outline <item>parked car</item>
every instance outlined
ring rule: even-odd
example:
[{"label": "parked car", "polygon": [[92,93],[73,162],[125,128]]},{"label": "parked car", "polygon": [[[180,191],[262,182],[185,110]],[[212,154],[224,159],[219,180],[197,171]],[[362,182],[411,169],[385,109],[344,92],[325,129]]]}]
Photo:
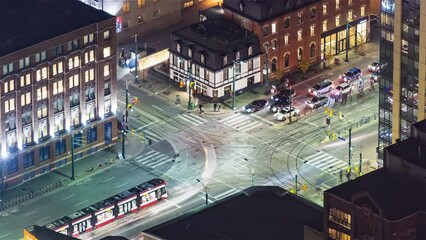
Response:
[{"label": "parked car", "polygon": [[334,84],[333,83],[330,79],[327,79],[323,81],[314,85],[312,88],[308,89],[308,93],[313,96],[319,95],[322,94],[329,92],[334,88]]},{"label": "parked car", "polygon": [[271,100],[274,102],[278,101],[282,98],[284,97],[285,98],[289,98],[290,96],[293,97],[295,96],[295,90],[291,89],[282,89],[278,92],[280,93],[274,94],[276,95],[271,96]]},{"label": "parked car", "polygon": [[355,67],[349,70],[344,74],[340,76],[340,81],[343,82],[350,83],[350,82],[360,78],[362,77],[362,73],[360,69]]},{"label": "parked car", "polygon": [[346,83],[343,83],[338,86],[332,91],[331,96],[336,97],[346,94],[347,94],[351,91],[352,87],[351,85]]},{"label": "parked car", "polygon": [[374,82],[378,82],[380,78],[380,76],[378,74],[374,73],[373,72],[370,76],[370,81]]},{"label": "parked car", "polygon": [[283,97],[282,97],[277,101],[276,101],[272,104],[269,107],[269,111],[275,113],[279,111],[285,107],[289,106],[291,103],[291,99],[285,96]]},{"label": "parked car", "polygon": [[379,62],[375,61],[372,64],[368,65],[368,69],[369,71],[374,73],[379,72],[380,72],[380,66]]},{"label": "parked car", "polygon": [[282,109],[282,110],[275,114],[274,115],[274,119],[278,121],[284,121],[291,116],[295,116],[299,115],[300,111],[297,107],[293,106],[292,105],[290,109],[290,107],[286,107]]},{"label": "parked car", "polygon": [[260,110],[264,108],[270,104],[267,102],[269,101],[261,99],[263,100],[255,100],[250,103],[242,108],[242,112],[247,113],[252,113]]},{"label": "parked car", "polygon": [[323,95],[317,95],[319,96],[314,96],[311,100],[307,101],[306,106],[313,109],[316,108],[318,108],[325,105],[328,101],[328,97]]}]

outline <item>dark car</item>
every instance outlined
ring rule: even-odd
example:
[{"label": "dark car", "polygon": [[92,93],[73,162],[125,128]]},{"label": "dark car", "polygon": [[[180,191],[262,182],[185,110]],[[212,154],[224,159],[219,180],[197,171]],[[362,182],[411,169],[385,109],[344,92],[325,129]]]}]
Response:
[{"label": "dark car", "polygon": [[269,107],[269,111],[275,113],[288,106],[291,105],[291,99],[285,96],[281,96],[280,98],[271,105]]},{"label": "dark car", "polygon": [[370,75],[370,81],[374,82],[378,82],[380,78],[380,75],[379,75],[375,73],[374,73]]},{"label": "dark car", "polygon": [[362,77],[362,73],[360,69],[355,67],[346,72],[345,74],[340,76],[340,81],[348,83],[353,81],[357,79]]},{"label": "dark car", "polygon": [[371,24],[378,23],[379,17],[378,15],[371,13],[370,16],[370,22]]},{"label": "dark car", "polygon": [[287,98],[296,96],[295,95],[295,90],[293,89],[283,89],[279,91],[280,92],[276,94],[272,96],[271,95],[271,100],[274,102],[281,100],[283,98]]},{"label": "dark car", "polygon": [[326,105],[328,101],[328,97],[323,95],[316,95],[318,96],[314,96],[311,100],[307,101],[306,106],[310,108],[316,108]]},{"label": "dark car", "polygon": [[250,103],[242,108],[242,112],[248,113],[252,113],[262,109],[269,105],[267,100],[255,100]]}]

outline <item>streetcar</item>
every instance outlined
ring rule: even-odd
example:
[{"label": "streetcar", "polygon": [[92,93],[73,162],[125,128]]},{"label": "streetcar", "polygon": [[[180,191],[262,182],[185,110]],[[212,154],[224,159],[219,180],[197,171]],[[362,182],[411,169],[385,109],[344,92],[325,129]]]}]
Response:
[{"label": "streetcar", "polygon": [[106,225],[129,214],[134,213],[142,209],[152,205],[163,199],[167,198],[168,194],[165,181],[161,179],[156,178],[103,200],[73,213],[43,226],[47,228],[68,236],[78,237],[81,234],[86,233]]}]

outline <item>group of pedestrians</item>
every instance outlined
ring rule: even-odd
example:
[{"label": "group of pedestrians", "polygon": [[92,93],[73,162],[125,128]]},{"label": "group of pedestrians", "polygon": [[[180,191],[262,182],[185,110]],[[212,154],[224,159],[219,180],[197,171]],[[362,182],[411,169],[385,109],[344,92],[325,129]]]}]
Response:
[{"label": "group of pedestrians", "polygon": [[[221,104],[219,103],[215,103],[213,104],[214,110],[214,112],[220,112],[221,106]],[[199,106],[199,112],[200,114],[204,114],[205,112],[205,106],[201,104],[197,105]]]}]

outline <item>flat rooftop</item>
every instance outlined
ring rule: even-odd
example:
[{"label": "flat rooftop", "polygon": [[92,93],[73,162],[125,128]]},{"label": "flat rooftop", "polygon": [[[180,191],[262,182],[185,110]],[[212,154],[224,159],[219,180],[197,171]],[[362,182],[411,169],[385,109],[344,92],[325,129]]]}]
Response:
[{"label": "flat rooftop", "polygon": [[326,191],[328,193],[339,197],[351,203],[351,196],[361,192],[367,192],[371,197],[383,211],[383,217],[391,221],[396,221],[417,212],[426,210],[426,194],[425,190],[414,187],[408,183],[403,182],[399,180],[394,176],[390,175],[387,170],[383,168],[369,173],[360,177],[337,186]]},{"label": "flat rooftop", "polygon": [[107,13],[96,9],[76,0],[27,0],[23,1],[15,0],[4,0],[1,2],[0,15],[3,19],[0,25],[0,57],[4,56],[19,50],[64,34],[83,27],[109,19],[115,17]]},{"label": "flat rooftop", "polygon": [[322,233],[323,215],[323,211],[321,207],[308,202],[292,194],[281,188],[273,186],[250,187],[240,193],[234,195],[201,209],[197,209],[192,212],[149,229],[143,232],[157,236],[163,239],[303,239],[304,233],[304,224]]}]

